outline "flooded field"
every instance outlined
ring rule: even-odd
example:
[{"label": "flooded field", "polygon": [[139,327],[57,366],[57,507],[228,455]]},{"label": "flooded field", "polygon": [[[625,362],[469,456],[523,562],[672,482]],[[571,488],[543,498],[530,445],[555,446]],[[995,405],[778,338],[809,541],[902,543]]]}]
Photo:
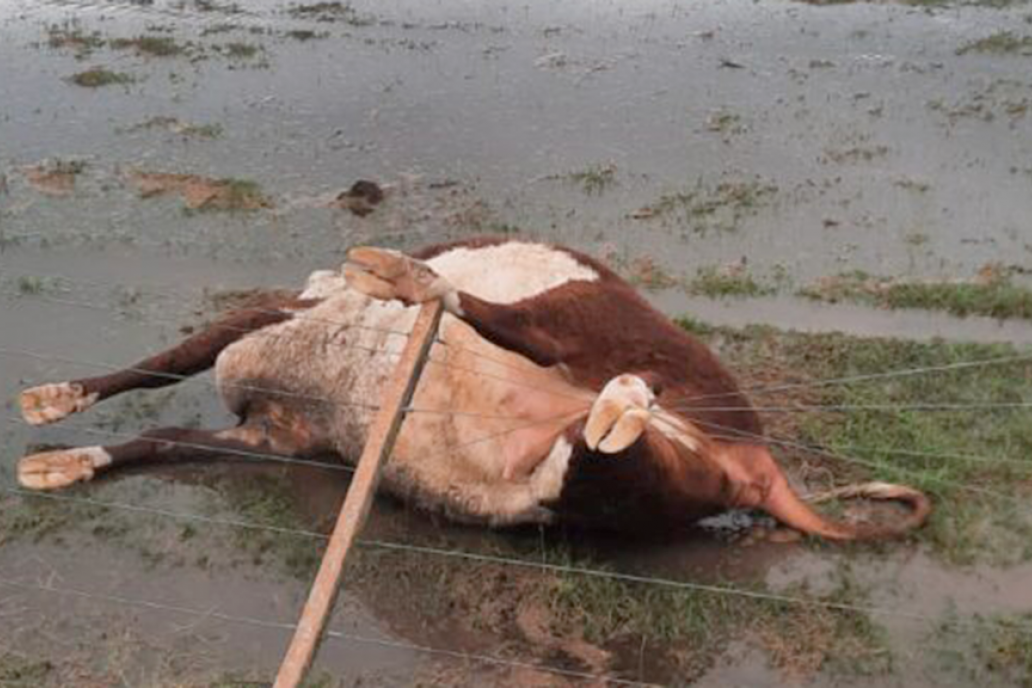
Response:
[{"label": "flooded field", "polygon": [[[282,656],[349,478],[341,467],[231,461],[135,471],[47,496],[23,495],[15,480],[16,459],[43,446],[112,442],[161,425],[220,427],[230,422],[206,376],[166,390],[125,395],[62,425],[31,429],[18,418],[16,393],[29,385],[87,375],[159,351],[211,316],[228,291],[300,284],[312,270],[337,267],[356,242],[408,248],[439,240],[492,232],[560,241],[600,257],[641,285],[657,305],[715,346],[749,386],[1006,358],[1010,363],[755,398],[773,435],[828,449],[823,455],[784,443],[780,456],[805,490],[869,478],[911,483],[931,493],[938,509],[928,527],[904,541],[870,546],[764,542],[748,514],[645,542],[534,528],[499,533],[456,526],[385,499],[377,503],[314,670],[310,686],[818,685],[905,686],[1030,685],[1032,675],[1032,363],[1032,225],[1032,3],[1011,0],[814,3],[777,0],[473,3],[460,0],[323,3],[197,0],[59,1],[0,0],[0,631],[0,686],[268,686]],[[387,195],[370,213],[352,212],[337,197],[359,180],[375,180]],[[781,412],[777,409],[838,404],[844,412]],[[917,403],[983,406],[921,412]]]}]

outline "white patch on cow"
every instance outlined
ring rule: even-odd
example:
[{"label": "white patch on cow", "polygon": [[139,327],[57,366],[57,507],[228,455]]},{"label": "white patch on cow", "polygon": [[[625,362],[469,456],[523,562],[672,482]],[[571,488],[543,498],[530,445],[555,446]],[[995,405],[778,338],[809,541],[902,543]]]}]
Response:
[{"label": "white patch on cow", "polygon": [[501,244],[476,248],[459,247],[445,252],[427,261],[436,272],[449,280],[455,288],[490,302],[508,304],[529,298],[571,281],[595,281],[600,277],[595,270],[579,262],[567,252],[541,244],[517,242],[508,242]]},{"label": "white patch on cow", "polygon": [[565,436],[560,436],[555,442],[549,454],[531,476],[530,481],[533,493],[539,501],[551,501],[558,498],[562,490],[568,469],[573,447]]},{"label": "white patch on cow", "polygon": [[305,289],[301,295],[301,299],[324,299],[335,293],[342,291],[346,286],[345,279],[341,273],[328,270],[321,270],[313,272],[309,277]]}]

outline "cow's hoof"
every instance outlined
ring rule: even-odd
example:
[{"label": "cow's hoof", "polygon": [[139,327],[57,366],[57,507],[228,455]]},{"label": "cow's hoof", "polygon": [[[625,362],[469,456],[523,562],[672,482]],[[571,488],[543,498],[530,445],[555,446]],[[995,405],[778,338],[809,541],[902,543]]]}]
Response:
[{"label": "cow's hoof", "polygon": [[362,246],[350,248],[346,256],[349,262],[385,280],[394,280],[405,274],[416,261],[396,250],[373,247]]},{"label": "cow's hoof", "polygon": [[91,447],[49,451],[22,458],[18,465],[18,478],[21,485],[32,490],[50,490],[65,487],[76,482],[84,482],[92,479],[97,469],[110,464],[111,458],[106,451],[99,447]]},{"label": "cow's hoof", "polygon": [[47,384],[23,391],[20,396],[20,404],[23,417],[31,425],[41,425],[54,422],[74,413],[82,412],[94,404],[98,398],[97,394],[87,394],[81,384],[66,383]]},{"label": "cow's hoof", "polygon": [[617,453],[626,449],[639,439],[653,416],[649,409],[654,399],[652,391],[642,379],[633,375],[621,375],[609,382],[594,403],[588,418],[584,433],[585,441],[589,449],[607,453]]},{"label": "cow's hoof", "polygon": [[345,278],[349,286],[371,297],[383,300],[398,299],[408,305],[418,304],[444,297],[453,290],[450,284],[438,275],[425,263],[393,250],[370,247],[355,247],[348,251],[348,262],[344,268]]}]

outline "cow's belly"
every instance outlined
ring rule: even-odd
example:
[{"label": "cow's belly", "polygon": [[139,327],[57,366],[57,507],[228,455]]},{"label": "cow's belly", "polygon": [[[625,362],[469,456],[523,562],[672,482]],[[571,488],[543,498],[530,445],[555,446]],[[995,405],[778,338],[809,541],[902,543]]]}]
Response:
[{"label": "cow's belly", "polygon": [[[483,339],[469,326],[446,313],[422,377],[382,481],[385,488],[408,497],[415,493],[422,502],[448,497],[461,503],[463,487],[503,491],[529,478],[536,463],[550,453],[564,428],[590,407],[591,393],[574,388],[558,370],[542,368]],[[324,436],[323,442],[352,462],[360,455],[373,416],[419,311],[396,302],[378,302],[346,288],[341,278],[325,273],[311,281],[306,295],[325,298],[319,305],[298,314],[295,318],[247,337],[224,350],[217,361],[216,373],[222,395],[232,411],[243,412],[270,387],[282,391],[277,400],[299,409]],[[435,267],[467,291],[506,301],[498,291],[498,278],[520,284],[511,264],[493,267],[480,261],[473,279],[448,274],[450,265],[466,265],[443,253]],[[539,272],[528,265],[524,287],[543,288]]]}]

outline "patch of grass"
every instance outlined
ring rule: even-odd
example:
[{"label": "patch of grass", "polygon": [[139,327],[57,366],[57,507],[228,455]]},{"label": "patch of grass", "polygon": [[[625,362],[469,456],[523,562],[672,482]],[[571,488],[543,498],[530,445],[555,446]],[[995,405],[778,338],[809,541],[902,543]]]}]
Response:
[{"label": "patch of grass", "polygon": [[1028,632],[1032,623],[1032,614],[995,615],[960,618],[953,614],[941,624],[932,636],[940,655],[951,661],[951,668],[955,674],[958,669],[964,672],[971,685],[995,685],[1001,681],[1006,685],[1032,688],[1032,635]]},{"label": "patch of grass", "polygon": [[[281,567],[284,572],[301,580],[309,580],[319,565],[325,543],[320,539],[287,533],[280,533],[263,530],[238,528],[228,532],[234,545],[249,558],[252,564],[259,567],[271,564]],[[240,520],[268,527],[291,530],[306,530],[307,526],[298,512],[296,500],[283,486],[282,481],[268,476],[253,476],[244,480],[239,480],[225,493],[229,506]]]},{"label": "patch of grass", "polygon": [[218,124],[208,124],[202,125],[192,124],[188,124],[177,130],[178,133],[184,136],[190,137],[214,139],[220,137],[224,131],[222,125]]},{"label": "patch of grass", "polygon": [[[983,7],[997,9],[1005,9],[1010,7],[1029,4],[1029,0],[897,0],[897,4],[906,6],[921,7],[931,9],[954,7]],[[864,4],[872,0],[797,0],[806,4],[821,6],[830,6],[846,4]]]},{"label": "patch of grass", "polygon": [[0,542],[24,539],[33,542],[39,542],[47,538],[55,538],[60,542],[63,537],[73,533],[90,532],[97,536],[106,536],[124,534],[127,524],[103,507],[84,503],[62,502],[40,498],[8,494],[0,498]]},{"label": "patch of grass", "polygon": [[920,309],[942,311],[961,317],[975,315],[1004,319],[1010,318],[1032,319],[1032,289],[1016,284],[1008,276],[977,282],[901,282],[883,278],[872,277],[861,272],[854,272],[823,280],[817,284],[800,290],[799,295],[816,300],[831,302],[848,301],[895,309]]},{"label": "patch of grass", "polygon": [[328,32],[317,32],[310,30],[291,30],[283,34],[287,37],[301,42],[305,42],[311,40],[328,38],[329,34]]},{"label": "patch of grass", "polygon": [[221,22],[204,28],[201,32],[201,37],[226,33],[241,29],[244,27],[239,24],[231,22]]},{"label": "patch of grass", "polygon": [[660,216],[672,216],[676,220],[687,225],[696,233],[704,234],[711,230],[730,231],[737,229],[743,219],[754,215],[774,197],[778,187],[758,179],[747,180],[723,181],[711,187],[706,185],[700,180],[693,189],[661,196],[656,202],[633,213],[632,218],[645,219]]},{"label": "patch of grass", "polygon": [[[1026,506],[1032,486],[1032,426],[1023,407],[989,411],[974,409],[910,409],[913,405],[1032,402],[1032,361],[941,371],[854,384],[799,388],[776,393],[750,395],[757,407],[842,406],[841,411],[813,409],[763,414],[769,435],[822,448],[831,454],[775,447],[785,464],[824,465],[841,483],[875,479],[910,484],[927,492],[938,505],[927,526],[912,535],[952,562],[969,563],[980,557],[1001,562],[1032,559],[1032,516]],[[914,342],[827,334],[815,335],[781,332],[768,328],[716,329],[704,334],[746,386],[842,378],[905,369],[928,368],[1014,355],[1012,346]]]},{"label": "patch of grass", "polygon": [[193,0],[193,5],[196,10],[200,12],[206,12],[228,14],[240,14],[244,13],[243,7],[236,3],[221,3],[214,0]]},{"label": "patch of grass", "polygon": [[[346,586],[378,600],[377,612],[381,618],[399,618],[410,624],[450,619],[465,634],[507,638],[513,651],[523,657],[560,657],[596,671],[665,684],[682,684],[703,673],[731,639],[756,642],[770,654],[773,664],[787,672],[808,675],[832,666],[843,671],[857,670],[865,657],[877,656],[886,665],[891,657],[879,629],[860,614],[699,590],[642,584],[600,576],[588,576],[562,570],[544,570],[411,554],[372,547],[358,549],[346,572]],[[507,538],[499,555],[545,564],[606,571],[606,564],[573,554],[565,543]],[[867,594],[855,585],[840,583],[831,593],[813,594],[814,599],[862,604]],[[650,648],[647,666],[640,666],[641,647]],[[812,594],[800,588],[786,593],[793,595]],[[442,632],[441,642],[446,642],[453,630]],[[871,663],[865,667],[870,672],[880,671]],[[766,591],[762,585],[749,588]]]},{"label": "patch of grass", "polygon": [[17,283],[17,289],[19,294],[26,295],[39,295],[56,291],[60,291],[59,281],[47,277],[29,276],[25,275],[18,278]]},{"label": "patch of grass", "polygon": [[716,298],[739,297],[754,297],[772,294],[775,290],[769,286],[761,285],[750,275],[741,271],[722,271],[712,267],[706,267],[699,270],[696,277],[687,286],[688,291],[693,294]]},{"label": "patch of grass", "polygon": [[1032,105],[1028,84],[1017,80],[1000,78],[993,80],[987,85],[972,93],[966,94],[951,102],[941,99],[929,101],[927,106],[930,110],[943,113],[951,125],[962,119],[970,119],[991,122],[1002,116],[1007,117],[1012,124],[1024,118]]},{"label": "patch of grass", "polygon": [[50,48],[59,49],[70,49],[74,51],[77,59],[83,59],[96,50],[104,47],[107,43],[99,31],[87,33],[78,25],[71,23],[60,25],[52,25],[47,29],[48,39],[47,44]]},{"label": "patch of grass", "polygon": [[231,58],[238,59],[249,59],[255,57],[263,50],[260,45],[243,42],[232,42],[216,48],[221,52]]},{"label": "patch of grass", "polygon": [[138,36],[133,38],[127,38],[111,39],[110,46],[115,49],[134,49],[137,53],[157,57],[172,57],[184,54],[188,47],[177,42],[174,38],[166,36]]},{"label": "patch of grass", "polygon": [[889,148],[883,145],[875,146],[859,146],[843,149],[826,149],[824,153],[826,160],[839,164],[855,163],[860,162],[869,162],[877,158],[881,158],[888,154]]},{"label": "patch of grass", "polygon": [[250,209],[260,207],[267,207],[272,204],[264,194],[260,185],[256,182],[249,180],[230,178],[218,180],[223,189],[217,203],[212,206],[220,209],[233,211]]},{"label": "patch of grass", "polygon": [[377,22],[373,16],[359,14],[350,4],[337,1],[294,5],[287,10],[289,15],[295,18],[311,19],[322,22],[342,22],[354,26],[368,26]]},{"label": "patch of grass", "polygon": [[0,656],[0,681],[5,685],[30,687],[38,685],[49,677],[55,668],[49,661],[33,660],[14,653],[6,653]]},{"label": "patch of grass", "polygon": [[706,125],[707,131],[721,134],[727,142],[732,135],[744,134],[747,130],[739,114],[726,110],[721,110],[712,114],[708,119]]},{"label": "patch of grass", "polygon": [[[272,683],[266,678],[248,678],[246,674],[229,673],[207,684],[206,688],[268,688]],[[317,676],[307,676],[300,684],[300,688],[342,688],[345,684],[343,680],[338,680],[327,674],[320,672]]]},{"label": "patch of grass", "polygon": [[713,326],[703,321],[688,315],[686,315],[675,319],[675,321],[681,328],[694,335],[701,337],[707,337],[714,334],[715,330]]},{"label": "patch of grass", "polygon": [[[862,613],[686,589],[672,589],[659,586],[645,586],[613,579],[560,573],[547,591],[547,603],[553,614],[552,627],[558,634],[580,632],[586,640],[604,647],[626,645],[675,648],[680,654],[678,673],[683,678],[696,676],[706,669],[713,654],[732,640],[750,633],[767,652],[772,664],[789,675],[810,676],[832,665],[840,673],[882,674],[890,670],[892,654],[883,630]],[[817,595],[801,586],[779,593],[833,603],[862,605],[868,594],[857,586],[848,572],[838,572],[835,588],[829,594]],[[578,566],[595,569],[606,568],[594,562],[574,562]]]},{"label": "patch of grass", "polygon": [[1028,687],[1032,685],[1032,635],[1028,632],[1032,621],[1032,614],[1024,614],[1004,617],[991,617],[983,633],[979,633],[975,646],[978,655],[985,667],[997,675],[1002,674],[1015,685]]},{"label": "patch of grass", "polygon": [[570,173],[565,177],[568,181],[580,187],[585,194],[592,195],[600,195],[610,186],[616,183],[616,166],[610,163],[605,165],[597,164],[580,171]]},{"label": "patch of grass", "polygon": [[184,122],[175,117],[163,116],[155,116],[145,121],[118,131],[134,132],[144,130],[163,129],[175,134],[190,138],[205,138],[212,139],[221,136],[224,128],[219,124],[195,124]]},{"label": "patch of grass", "polygon": [[119,84],[126,85],[134,83],[136,79],[132,75],[120,72],[116,72],[102,67],[94,67],[92,68],[72,75],[69,80],[76,85],[88,88],[97,88],[106,86]]},{"label": "patch of grass", "polygon": [[974,53],[998,55],[1009,55],[1032,56],[1032,36],[1020,36],[1010,31],[1000,31],[991,35],[964,45],[956,50],[956,55],[964,55],[970,53]]}]

